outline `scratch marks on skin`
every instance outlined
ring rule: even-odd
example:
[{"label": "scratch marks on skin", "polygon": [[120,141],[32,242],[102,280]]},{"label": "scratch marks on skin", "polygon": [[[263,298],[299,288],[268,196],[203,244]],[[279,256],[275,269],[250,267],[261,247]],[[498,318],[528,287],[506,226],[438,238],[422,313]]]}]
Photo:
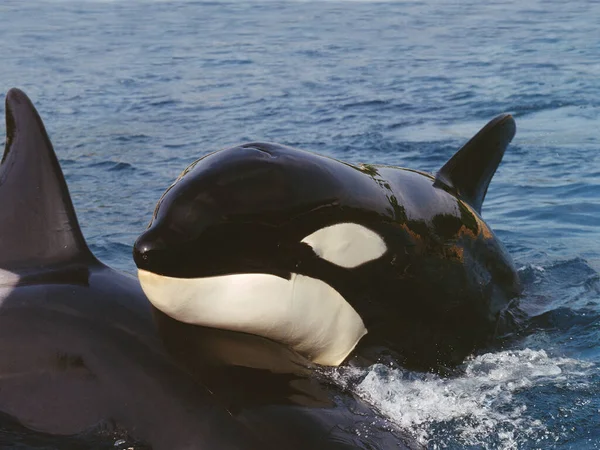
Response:
[{"label": "scratch marks on skin", "polygon": [[456,245],[453,245],[449,247],[448,257],[458,260],[462,265],[464,262],[464,250],[463,248]]},{"label": "scratch marks on skin", "polygon": [[406,255],[413,254],[423,255],[429,253],[441,254],[449,260],[455,260],[463,264],[465,260],[465,253],[470,244],[478,240],[493,240],[494,236],[491,230],[473,209],[465,202],[460,200],[456,203],[460,216],[448,215],[438,215],[430,222],[423,220],[413,220],[399,224],[409,243],[405,248]]},{"label": "scratch marks on skin", "polygon": [[483,220],[477,215],[475,215],[476,220],[479,228],[479,234],[483,236],[483,238],[487,240],[494,239],[494,238],[493,234],[491,230]]},{"label": "scratch marks on skin", "polygon": [[423,245],[423,241],[422,236],[411,229],[409,227],[406,223],[402,223],[400,227],[406,232],[411,239],[413,244],[415,245],[419,244]]},{"label": "scratch marks on skin", "polygon": [[477,238],[480,233],[480,229],[479,228],[478,233],[473,232],[472,230],[464,225],[459,228],[457,235],[457,238],[463,237],[467,237],[474,240],[477,239]]}]

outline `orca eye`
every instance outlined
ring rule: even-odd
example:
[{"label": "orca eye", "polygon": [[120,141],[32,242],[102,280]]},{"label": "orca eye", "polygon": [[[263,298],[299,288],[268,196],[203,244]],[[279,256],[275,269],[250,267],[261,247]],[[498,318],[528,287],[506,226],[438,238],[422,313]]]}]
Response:
[{"label": "orca eye", "polygon": [[300,241],[311,246],[316,254],[321,258],[336,265],[346,268],[354,268],[368,262],[379,258],[387,251],[387,247],[380,235],[369,229],[361,225],[353,223],[340,223],[317,230]]}]

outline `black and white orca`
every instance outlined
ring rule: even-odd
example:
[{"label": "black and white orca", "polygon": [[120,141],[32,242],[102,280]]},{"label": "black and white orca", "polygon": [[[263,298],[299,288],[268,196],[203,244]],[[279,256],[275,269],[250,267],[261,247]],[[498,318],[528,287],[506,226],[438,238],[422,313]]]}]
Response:
[{"label": "black and white orca", "polygon": [[116,271],[99,262],[90,251],[81,232],[62,171],[41,119],[28,97],[21,90],[11,89],[6,96],[6,145],[0,168],[0,448],[107,448],[99,444],[95,447],[88,442],[113,442],[123,436],[134,448],[173,449],[205,448],[244,449],[263,448],[244,424],[238,423],[210,392],[178,366],[167,352],[156,330],[150,305],[135,278]]},{"label": "black and white orca", "polygon": [[[366,405],[347,397],[348,407],[334,403],[345,396],[341,392],[305,383],[304,387],[288,376],[293,385],[293,406],[284,405],[273,384],[260,385],[247,376],[237,380],[227,375],[211,383],[211,390],[170,355],[156,325],[161,322],[135,278],[116,271],[97,261],[84,240],[58,160],[37,111],[24,93],[14,88],[6,96],[6,147],[0,166],[0,448],[41,449],[83,449],[120,448],[180,450],[197,449],[233,450],[278,449],[302,450],[309,448],[328,450],[415,448],[410,439],[386,425],[374,426],[380,420]],[[219,355],[227,355],[227,340],[219,340],[221,347],[210,346]],[[239,394],[234,405],[221,394],[236,389]],[[195,364],[204,364],[196,351]],[[218,341],[214,336],[198,344]],[[194,341],[184,347],[194,349]],[[167,334],[176,338],[178,331]],[[265,406],[248,408],[259,403]],[[169,331],[165,324],[159,329]]]},{"label": "black and white orca", "polygon": [[[372,360],[389,353],[407,367],[428,370],[456,366],[469,354],[510,330],[521,286],[511,258],[480,215],[487,188],[517,128],[511,115],[501,115],[487,124],[434,175],[410,169],[373,165],[353,165],[320,155],[272,143],[254,142],[211,153],[192,163],[159,200],[149,227],[135,242],[134,255],[142,288],[154,306],[172,320],[194,326],[204,334],[210,329],[259,337],[285,346],[312,363],[335,367],[346,361]],[[186,340],[194,334],[189,328]]]}]

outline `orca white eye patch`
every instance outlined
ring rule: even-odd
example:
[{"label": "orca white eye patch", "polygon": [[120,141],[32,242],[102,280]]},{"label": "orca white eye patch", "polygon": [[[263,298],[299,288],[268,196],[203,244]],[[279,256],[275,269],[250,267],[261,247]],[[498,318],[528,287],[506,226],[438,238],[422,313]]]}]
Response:
[{"label": "orca white eye patch", "polygon": [[303,239],[301,242],[308,244],[320,258],[344,268],[354,268],[368,262],[379,258],[387,251],[387,247],[381,236],[368,228],[355,223],[340,223],[319,229]]}]

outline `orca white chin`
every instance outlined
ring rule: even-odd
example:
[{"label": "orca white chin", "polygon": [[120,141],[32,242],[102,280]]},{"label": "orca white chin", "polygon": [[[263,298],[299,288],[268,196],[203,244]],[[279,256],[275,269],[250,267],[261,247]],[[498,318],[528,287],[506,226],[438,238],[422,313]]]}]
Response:
[{"label": "orca white chin", "polygon": [[367,331],[361,317],[349,303],[332,287],[320,280],[293,273],[290,280],[267,274],[236,274],[202,278],[174,278],[139,269],[138,274],[142,289],[155,307],[172,318],[181,322],[209,327],[258,335],[286,345],[315,363],[330,366],[337,366],[343,362]]}]

